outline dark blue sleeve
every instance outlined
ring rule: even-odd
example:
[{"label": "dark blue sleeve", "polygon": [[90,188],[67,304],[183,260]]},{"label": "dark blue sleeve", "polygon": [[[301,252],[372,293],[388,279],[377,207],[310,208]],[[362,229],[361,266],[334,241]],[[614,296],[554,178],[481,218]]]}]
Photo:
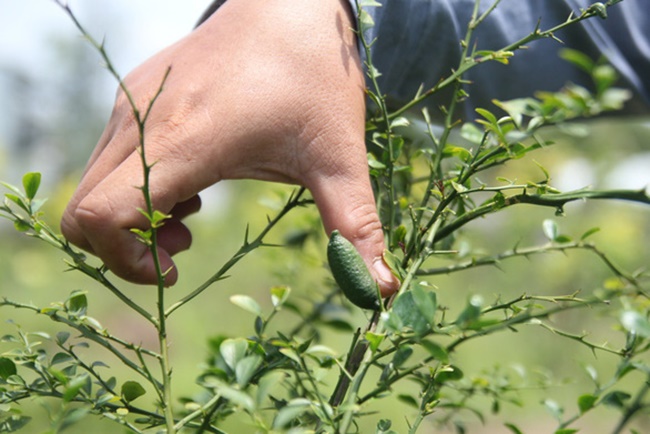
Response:
[{"label": "dark blue sleeve", "polygon": [[[635,97],[627,106],[627,113],[649,112],[650,104],[650,0],[625,0],[607,9],[608,19],[590,18],[557,33],[563,44],[551,39],[545,39],[531,42],[527,49],[517,51],[508,65],[492,62],[480,65],[469,71],[465,77],[474,83],[467,88],[470,96],[464,108],[469,115],[476,106],[489,106],[492,99],[508,99],[531,96],[537,90],[557,91],[569,81],[591,88],[589,77],[559,57],[557,52],[563,47],[578,49],[595,59],[605,57],[619,72],[621,79],[617,85],[631,90]],[[462,50],[460,42],[464,37],[474,6],[475,0],[384,0],[381,7],[366,7],[375,23],[366,36],[370,40],[377,38],[372,48],[373,63],[382,74],[379,80],[381,90],[398,103],[409,100],[423,82],[425,87],[431,87],[459,64]],[[500,49],[531,33],[539,23],[541,29],[545,30],[565,21],[572,12],[577,13],[594,2],[584,0],[502,0],[497,7],[474,32],[474,42],[478,50]],[[448,102],[449,95],[441,95],[429,103],[433,106]],[[482,1],[480,11],[486,10],[494,1]]]}]

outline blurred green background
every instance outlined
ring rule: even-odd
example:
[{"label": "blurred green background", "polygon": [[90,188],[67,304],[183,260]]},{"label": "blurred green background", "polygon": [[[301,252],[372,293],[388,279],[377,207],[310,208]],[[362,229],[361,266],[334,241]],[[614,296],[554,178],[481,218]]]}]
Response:
[{"label": "blurred green background", "polygon": [[[36,4],[45,17],[60,24],[28,48],[38,60],[31,64],[15,57],[9,49],[0,52],[0,179],[18,185],[23,172],[32,170],[44,172],[43,195],[50,198],[45,209],[49,221],[55,226],[110,112],[114,85],[100,66],[97,55],[80,39],[62,12],[48,2],[30,2],[32,9],[2,11],[7,5],[0,5],[0,20],[17,20],[35,33],[39,20],[28,15]],[[215,335],[246,336],[253,333],[253,317],[227,301],[231,294],[245,294],[255,298],[268,310],[270,305],[269,290],[273,285],[290,285],[293,299],[306,304],[320,299],[326,290],[325,239],[314,207],[295,211],[270,237],[268,242],[280,242],[298,229],[314,234],[301,249],[264,249],[254,252],[234,268],[229,279],[218,283],[172,317],[170,335],[176,395],[191,396],[199,391],[194,381],[208,352],[207,340]],[[499,415],[488,417],[484,425],[471,413],[462,413],[470,432],[495,433],[507,432],[502,422],[514,422],[527,433],[550,433],[557,425],[541,401],[550,398],[565,406],[567,415],[577,412],[577,397],[594,389],[584,367],[592,366],[605,378],[612,374],[614,359],[603,353],[593,354],[587,349],[538,327],[528,326],[461,345],[453,360],[465,371],[467,381],[477,381],[497,369],[526,388],[512,395],[526,402],[525,407],[503,406]],[[482,181],[492,183],[498,175],[523,182],[541,177],[537,162],[550,171],[553,186],[565,190],[591,186],[595,188],[645,188],[650,182],[650,119],[611,118],[573,124],[569,130],[547,130],[542,136],[557,143],[483,176]],[[591,239],[619,265],[630,272],[647,266],[650,255],[650,209],[635,204],[608,202],[570,203],[564,217],[556,217],[553,210],[520,205],[465,227],[459,240],[489,255],[509,248],[543,243],[542,220],[555,218],[562,233],[577,238],[593,226],[602,228]],[[155,349],[155,333],[103,289],[77,272],[66,272],[61,253],[15,233],[10,222],[0,221],[0,296],[44,306],[65,299],[72,290],[88,290],[89,312],[114,334]],[[180,298],[218,269],[240,247],[247,224],[255,235],[292,187],[245,181],[225,182],[204,193],[204,211],[188,220],[194,235],[193,249],[177,256],[181,279],[169,292],[169,300]],[[581,291],[587,295],[613,276],[594,255],[581,250],[567,254],[553,253],[503,262],[500,268],[486,267],[433,279],[440,303],[457,312],[471,295],[481,294],[488,303],[499,297],[506,300],[522,294],[559,295]],[[108,34],[109,53],[117,55],[118,68],[124,72],[189,29],[205,2],[189,2],[187,17],[176,18],[170,2],[160,2],[167,13],[156,14],[153,1],[137,15],[124,2],[109,6],[107,2],[80,9],[80,18],[90,28]],[[591,341],[621,347],[616,319],[597,310],[568,312],[552,319],[555,326],[574,333],[588,332]],[[14,331],[17,323],[24,331],[43,331],[53,334],[62,329],[47,320],[3,307],[0,311],[0,336]],[[391,418],[397,431],[402,432],[413,413],[409,407],[386,398],[368,406],[379,414],[370,416],[360,432],[373,432],[378,418]],[[587,432],[609,432],[619,415],[612,410],[600,409],[577,424]],[[148,52],[126,53],[128,47],[137,46],[136,22],[160,22],[159,37],[149,34]],[[48,428],[48,411],[56,412],[56,402],[40,401],[25,405],[39,417],[25,432],[41,433]],[[114,423],[93,419],[67,431],[73,433],[121,433]],[[350,344],[349,332],[329,331],[322,340],[343,354]],[[123,284],[126,293],[153,309],[154,289]],[[104,360],[122,381],[132,379],[113,357],[90,350],[89,360]],[[236,432],[249,432],[245,417],[223,428]],[[345,317],[360,327],[367,321],[362,312],[354,311]],[[650,432],[650,417],[644,416],[635,423],[640,432]],[[287,330],[297,317],[286,310],[280,319]],[[490,399],[475,401],[476,408],[490,409]],[[6,32],[3,44],[17,37]],[[398,387],[413,390],[414,385],[406,382]],[[433,432],[433,425],[423,427],[421,432]],[[0,343],[0,353],[11,347]],[[630,375],[630,386],[640,379]],[[4,32],[17,31],[6,25]]]}]

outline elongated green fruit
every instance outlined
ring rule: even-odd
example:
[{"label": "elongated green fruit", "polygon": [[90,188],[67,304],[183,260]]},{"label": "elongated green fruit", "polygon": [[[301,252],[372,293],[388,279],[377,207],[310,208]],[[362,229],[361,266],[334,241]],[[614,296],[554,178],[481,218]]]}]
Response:
[{"label": "elongated green fruit", "polygon": [[335,229],[331,235],[328,245],[327,252],[328,259],[332,275],[344,294],[353,304],[364,309],[377,310],[380,308],[380,301],[378,297],[377,285],[371,275],[362,258],[354,246]]}]

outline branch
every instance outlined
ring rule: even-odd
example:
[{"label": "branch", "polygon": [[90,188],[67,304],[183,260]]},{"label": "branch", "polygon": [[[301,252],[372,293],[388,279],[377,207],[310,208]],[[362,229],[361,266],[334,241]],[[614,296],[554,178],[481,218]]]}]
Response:
[{"label": "branch", "polygon": [[435,241],[443,239],[453,233],[461,227],[473,220],[499,210],[503,208],[519,204],[529,204],[556,208],[559,213],[563,212],[563,208],[565,204],[573,201],[587,199],[613,199],[629,201],[646,204],[650,204],[650,197],[646,194],[645,189],[641,190],[614,190],[604,191],[583,189],[564,193],[559,193],[529,194],[525,189],[523,193],[507,197],[500,201],[491,201],[484,204],[467,212],[448,224],[438,230]]},{"label": "branch", "polygon": [[243,244],[235,254],[212,276],[196,289],[167,308],[164,314],[166,318],[176,310],[186,304],[204,291],[214,283],[228,277],[224,274],[250,252],[263,245],[263,239],[274,226],[288,213],[295,208],[312,202],[311,200],[301,199],[306,189],[302,186],[297,192],[290,197],[287,203],[277,216],[268,222],[267,226],[262,230],[255,240],[249,242],[247,238],[248,234],[248,227],[246,231],[246,238]]}]

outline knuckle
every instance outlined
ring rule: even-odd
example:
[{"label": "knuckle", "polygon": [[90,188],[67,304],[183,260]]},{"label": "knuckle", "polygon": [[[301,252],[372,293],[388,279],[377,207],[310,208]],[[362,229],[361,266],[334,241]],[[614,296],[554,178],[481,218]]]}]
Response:
[{"label": "knuckle", "polygon": [[82,200],[80,201],[73,213],[75,223],[85,231],[93,231],[99,228],[106,228],[113,220],[113,211],[108,199],[104,197],[98,198],[96,194],[87,196]]},{"label": "knuckle", "polygon": [[72,243],[80,247],[85,248],[87,247],[87,242],[79,226],[76,221],[74,216],[74,212],[68,207],[64,212],[61,220],[60,225],[61,232],[65,238]]},{"label": "knuckle", "polygon": [[363,204],[353,209],[350,214],[351,220],[356,222],[356,226],[353,234],[351,234],[354,240],[358,240],[381,241],[382,233],[382,226],[378,217],[377,211],[373,204]]},{"label": "knuckle", "polygon": [[116,258],[116,260],[110,264],[107,264],[112,272],[118,276],[128,281],[135,283],[146,283],[142,276],[142,268],[140,264],[133,261],[120,260],[120,258]]}]

